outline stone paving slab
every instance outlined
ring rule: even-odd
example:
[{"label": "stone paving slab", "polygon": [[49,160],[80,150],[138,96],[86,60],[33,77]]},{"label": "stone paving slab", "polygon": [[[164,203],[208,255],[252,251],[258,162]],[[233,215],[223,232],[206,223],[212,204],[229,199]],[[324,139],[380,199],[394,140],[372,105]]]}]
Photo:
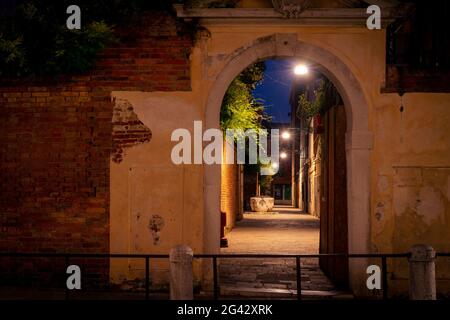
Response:
[{"label": "stone paving slab", "polygon": [[[224,264],[219,264],[219,280],[220,284],[252,283],[252,287],[275,287],[287,289],[296,289],[296,271],[295,266],[288,268],[278,266],[268,265],[264,265],[255,259],[253,265],[247,264],[241,265],[238,258],[234,263]],[[318,265],[307,268],[301,268],[301,275],[302,289],[309,290],[334,290],[335,288],[331,282],[321,271]]]},{"label": "stone paving slab", "polygon": [[[243,220],[237,223],[236,227],[227,235],[229,247],[222,249],[222,253],[282,254],[318,254],[320,220],[310,215],[300,213],[296,209],[275,208],[276,214],[264,214],[246,213]],[[263,297],[269,295],[289,297],[296,294],[296,263],[295,259],[276,258],[272,259],[262,258],[252,258],[240,259],[228,258],[219,260],[219,282],[223,294],[239,294],[239,288],[245,291],[244,295],[254,295],[259,291]],[[334,285],[322,272],[319,267],[317,258],[303,258],[301,262],[301,274],[302,292],[336,292]]]}]

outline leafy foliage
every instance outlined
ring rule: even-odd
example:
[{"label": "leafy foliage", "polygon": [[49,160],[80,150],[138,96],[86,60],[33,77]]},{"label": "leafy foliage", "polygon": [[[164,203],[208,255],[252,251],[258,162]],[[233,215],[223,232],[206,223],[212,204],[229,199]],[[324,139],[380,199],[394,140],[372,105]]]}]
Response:
[{"label": "leafy foliage", "polygon": [[21,37],[11,40],[5,39],[1,33],[0,36],[0,76],[2,73],[11,74],[19,70],[27,70],[25,66],[26,60],[25,53],[21,47],[23,40]]},{"label": "leafy foliage", "polygon": [[241,129],[243,130],[252,129],[256,130],[260,128],[260,123],[263,107],[256,101],[254,99],[249,91],[247,86],[241,81],[237,79],[232,82],[226,93],[221,111],[221,126],[223,130],[230,129]]},{"label": "leafy foliage", "polygon": [[248,67],[242,72],[239,74],[238,79],[242,82],[247,85],[247,86],[250,90],[254,90],[258,84],[259,85],[263,80],[263,77],[265,69],[265,63],[263,62],[258,62],[253,64]]},{"label": "leafy foliage", "polygon": [[68,30],[66,26],[66,20],[69,16],[66,12],[67,7],[74,2],[70,0],[23,0],[12,12],[4,12],[0,17],[0,76],[55,75],[65,73],[76,73],[88,71],[93,65],[97,53],[109,44],[117,40],[113,32],[113,25],[124,22],[146,9],[159,9],[170,10],[171,1],[159,0],[80,0],[75,3],[82,9],[81,20],[82,26],[81,30]]},{"label": "leafy foliage", "polygon": [[328,79],[324,78],[319,80],[318,84],[312,93],[312,96],[308,96],[308,92],[302,93],[299,97],[299,108],[297,112],[298,117],[303,119],[306,121],[319,114],[323,114],[326,110],[335,105],[339,102],[340,98],[339,94],[333,84]]},{"label": "leafy foliage", "polygon": [[48,73],[74,73],[89,70],[93,65],[96,54],[106,47],[106,45],[115,41],[111,28],[103,22],[93,22],[85,28],[76,31],[66,30],[57,37],[57,48],[54,55],[55,60],[48,64]]},{"label": "leafy foliage", "polygon": [[240,129],[244,131],[250,129],[258,130],[263,128],[261,124],[263,120],[269,120],[268,116],[264,112],[264,107],[261,101],[254,98],[251,91],[262,81],[265,68],[265,64],[263,62],[259,62],[245,69],[230,85],[223,99],[221,111],[221,126],[222,130],[231,129]]},{"label": "leafy foliage", "polygon": [[259,184],[261,188],[261,193],[264,194],[268,194],[269,190],[270,191],[273,180],[273,175],[265,175],[264,177],[263,175],[259,181]]},{"label": "leafy foliage", "polygon": [[325,82],[321,81],[318,88],[313,91],[313,98],[309,100],[306,92],[299,96],[299,105],[301,112],[301,114],[304,118],[309,119],[320,113],[324,108],[325,96],[324,87],[324,83]]},{"label": "leafy foliage", "polygon": [[[225,94],[222,104],[221,113],[221,130],[232,129],[245,131],[251,129],[258,131],[263,128],[263,122],[270,121],[270,117],[264,112],[264,108],[263,101],[254,98],[252,92],[258,84],[262,82],[265,69],[265,62],[258,62],[245,69],[238,77],[233,80]],[[246,164],[244,168],[246,174],[259,174],[262,167],[266,167],[258,159],[257,164]],[[263,190],[269,189],[273,178],[266,177],[258,181]],[[248,158],[248,144],[246,144],[246,158]]]}]

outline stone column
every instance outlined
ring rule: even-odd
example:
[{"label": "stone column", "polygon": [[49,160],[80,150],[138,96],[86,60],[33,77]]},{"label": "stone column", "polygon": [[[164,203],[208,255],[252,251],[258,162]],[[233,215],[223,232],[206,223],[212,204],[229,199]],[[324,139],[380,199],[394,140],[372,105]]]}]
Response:
[{"label": "stone column", "polygon": [[[370,253],[370,202],[371,192],[370,175],[371,177],[370,165],[372,142],[373,138],[371,133],[367,131],[346,132],[346,150],[347,172],[348,233],[348,247],[349,253]],[[349,277],[350,287],[356,297],[369,297],[371,294],[365,285],[367,277],[366,270],[370,264],[368,258],[349,259]]]},{"label": "stone column", "polygon": [[[220,249],[220,200],[221,166],[217,164],[207,165],[203,165],[204,171],[204,193],[203,197],[204,201],[204,213],[203,236],[204,244],[202,253],[213,254],[219,253]],[[211,262],[206,259],[201,259],[203,272],[202,273],[202,287],[206,290],[212,290],[213,286],[212,277],[213,273],[212,271]],[[207,128],[215,127],[213,125]]]},{"label": "stone column", "polygon": [[420,244],[418,245],[414,245],[410,250],[411,255],[409,259],[410,281],[409,294],[411,300],[436,300],[435,262],[436,251],[431,246]]},{"label": "stone column", "polygon": [[193,252],[191,248],[185,245],[179,245],[172,248],[170,252],[170,300],[193,300],[193,270],[192,268]]}]

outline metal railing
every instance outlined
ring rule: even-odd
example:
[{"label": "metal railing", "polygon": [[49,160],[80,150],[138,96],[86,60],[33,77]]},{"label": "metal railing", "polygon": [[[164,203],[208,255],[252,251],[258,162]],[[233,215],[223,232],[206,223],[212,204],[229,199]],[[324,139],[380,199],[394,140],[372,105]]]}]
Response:
[{"label": "metal railing", "polygon": [[[150,259],[169,259],[169,254],[120,254],[98,253],[4,253],[0,252],[0,257],[19,258],[64,258],[66,266],[70,266],[70,259],[81,258],[102,258],[109,259],[114,258],[137,259],[144,259],[145,263],[145,300],[149,300],[150,292]],[[68,300],[69,298],[69,290],[66,286],[65,291],[65,299]]]},{"label": "metal railing", "polygon": [[194,255],[194,258],[208,258],[212,259],[213,269],[214,301],[219,298],[218,276],[217,263],[218,259],[236,258],[247,259],[251,258],[264,259],[264,258],[271,259],[292,259],[295,261],[296,271],[297,299],[302,300],[301,289],[301,259],[312,258],[338,257],[350,259],[353,258],[380,258],[382,266],[382,277],[383,299],[388,299],[387,262],[387,258],[406,258],[410,256],[410,253],[388,254],[346,254],[334,253],[332,254],[298,254],[300,255],[292,254],[200,254]]},{"label": "metal railing", "polygon": [[[218,263],[220,259],[292,259],[295,263],[295,267],[297,294],[298,301],[302,299],[301,289],[302,285],[301,272],[301,265],[302,259],[313,258],[334,258],[359,259],[377,258],[381,260],[382,278],[382,295],[383,299],[388,299],[388,281],[387,258],[406,258],[411,255],[408,253],[398,253],[384,254],[380,253],[374,254],[347,254],[333,253],[331,254],[194,254],[192,259],[211,259],[212,265],[213,291],[213,296],[214,300],[218,300],[220,295],[219,284],[219,272]],[[77,258],[101,258],[110,259],[114,258],[129,259],[143,259],[145,263],[145,299],[148,300],[150,296],[150,259],[169,259],[169,254],[120,254],[98,253],[1,253],[0,251],[0,257],[19,258],[64,258],[66,266],[70,265],[71,260]],[[437,253],[436,257],[450,257],[450,253]],[[65,298],[69,300],[69,289],[66,288]]]}]

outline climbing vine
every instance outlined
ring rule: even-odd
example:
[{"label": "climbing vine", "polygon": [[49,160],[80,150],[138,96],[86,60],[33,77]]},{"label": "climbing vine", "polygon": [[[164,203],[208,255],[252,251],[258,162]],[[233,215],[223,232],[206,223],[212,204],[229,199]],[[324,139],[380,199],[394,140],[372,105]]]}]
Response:
[{"label": "climbing vine", "polygon": [[299,96],[299,109],[301,116],[307,119],[310,119],[316,115],[320,114],[324,110],[325,106],[325,98],[324,81],[321,80],[319,85],[317,89],[313,90],[312,99],[308,99],[308,95],[306,91]]},{"label": "climbing vine", "polygon": [[317,86],[316,84],[316,89],[313,89],[312,93],[306,91],[299,95],[299,100],[297,112],[297,116],[307,122],[312,118],[317,115],[322,114],[331,107],[337,104],[340,99],[339,95],[333,84],[328,79],[324,78],[319,80]]}]

